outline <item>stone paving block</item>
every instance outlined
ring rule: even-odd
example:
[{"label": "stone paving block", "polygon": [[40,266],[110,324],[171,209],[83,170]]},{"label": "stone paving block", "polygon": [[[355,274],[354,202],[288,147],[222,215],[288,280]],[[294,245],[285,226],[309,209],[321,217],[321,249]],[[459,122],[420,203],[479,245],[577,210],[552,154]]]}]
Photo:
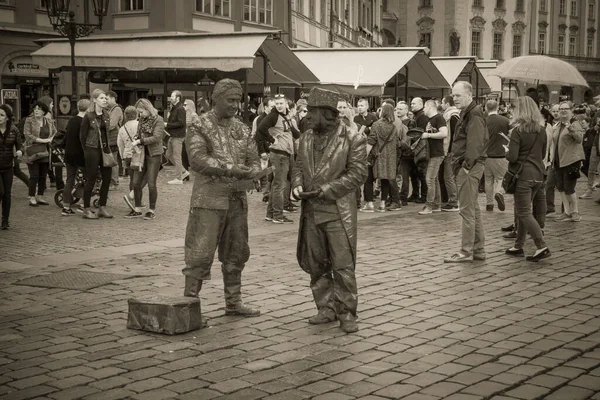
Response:
[{"label": "stone paving block", "polygon": [[[85,371],[81,371],[80,374],[90,377],[96,380],[103,379],[112,376],[126,373],[128,371],[125,369],[114,367],[106,367],[98,369],[95,370],[90,368],[89,370]],[[82,367],[77,367],[80,368]]]},{"label": "stone paving block", "polygon": [[47,384],[60,389],[66,389],[77,386],[83,386],[90,382],[94,382],[94,379],[81,375],[74,375],[76,376],[71,376],[67,378],[52,381]]},{"label": "stone paving block", "polygon": [[91,383],[90,382],[90,386],[103,390],[107,390],[124,386],[133,382],[131,379],[120,376],[113,376],[108,378],[107,378]]},{"label": "stone paving block", "polygon": [[223,395],[216,391],[208,389],[203,388],[178,396],[178,400],[209,400],[218,397]]},{"label": "stone paving block", "polygon": [[92,387],[86,386],[75,386],[77,387],[72,387],[62,391],[50,393],[48,396],[54,399],[59,400],[65,400],[78,399],[99,392],[99,390]]},{"label": "stone paving block", "polygon": [[420,387],[415,385],[403,384],[394,384],[396,385],[391,385],[384,388],[374,393],[374,394],[379,396],[397,399],[402,398],[420,390]]},{"label": "stone paving block", "polygon": [[156,389],[150,391],[144,392],[140,394],[133,396],[132,399],[137,400],[158,400],[175,398],[178,394],[174,392],[164,389]]},{"label": "stone paving block", "polygon": [[342,373],[341,373],[331,377],[330,380],[345,385],[347,385],[364,380],[369,377],[364,374],[359,373],[355,371],[347,371]]},{"label": "stone paving block", "polygon": [[432,372],[448,376],[452,376],[464,371],[468,370],[471,368],[470,366],[453,363],[444,364],[429,371]]},{"label": "stone paving block", "polygon": [[405,400],[439,400],[439,397],[435,396],[418,393],[413,393],[402,399]]},{"label": "stone paving block", "polygon": [[594,392],[590,390],[578,387],[568,385],[560,388],[556,391],[547,396],[544,400],[563,400],[567,399],[572,400],[582,400],[587,399],[592,396]]},{"label": "stone paving block", "polygon": [[238,368],[232,367],[233,368],[228,368],[218,371],[206,374],[200,377],[202,379],[213,383],[225,381],[245,375],[250,374],[249,371]]},{"label": "stone paving block", "polygon": [[445,375],[437,374],[429,372],[424,372],[404,380],[403,383],[416,385],[422,387],[426,387],[436,383],[443,380],[447,378]]},{"label": "stone paving block", "polygon": [[251,388],[246,388],[237,392],[221,397],[221,399],[226,400],[253,400],[263,398],[267,393]]},{"label": "stone paving block", "polygon": [[484,381],[490,377],[487,375],[475,373],[468,371],[466,371],[446,379],[449,381],[459,383],[465,385],[473,385],[481,381]]},{"label": "stone paving block", "polygon": [[169,370],[154,366],[156,367],[152,367],[136,370],[122,374],[121,376],[134,380],[134,381],[146,379],[158,376],[164,375],[170,372]]},{"label": "stone paving block", "polygon": [[335,392],[342,393],[354,397],[361,398],[365,396],[373,393],[379,390],[384,386],[365,381],[360,381],[355,383],[345,386]]},{"label": "stone paving block", "polygon": [[270,400],[300,400],[305,399],[310,397],[310,393],[306,392],[298,391],[300,390],[293,389],[266,397],[264,398]]},{"label": "stone paving block", "polygon": [[135,381],[125,386],[125,390],[131,390],[135,392],[139,393],[162,387],[172,383],[172,382],[165,379],[155,377],[139,381]]},{"label": "stone paving block", "polygon": [[373,376],[392,369],[397,365],[381,361],[377,361],[362,365],[353,370],[366,375]]},{"label": "stone paving block", "polygon": [[18,389],[25,389],[30,387],[39,386],[52,381],[55,380],[47,375],[36,375],[30,377],[9,382],[8,386]]},{"label": "stone paving block", "polygon": [[460,384],[449,382],[438,382],[421,390],[422,393],[443,398],[444,398],[465,388],[465,386]]},{"label": "stone paving block", "polygon": [[306,360],[296,360],[298,361],[289,362],[276,368],[289,373],[294,373],[303,371],[311,368],[320,364],[314,361]]},{"label": "stone paving block", "polygon": [[506,389],[508,386],[504,384],[496,382],[490,381],[483,381],[485,382],[480,382],[474,385],[466,387],[462,392],[469,394],[473,394],[487,397],[498,393]]},{"label": "stone paving block", "polygon": [[332,381],[322,380],[319,381],[315,382],[298,388],[299,390],[311,393],[314,395],[319,395],[325,393],[332,392],[345,386]]},{"label": "stone paving block", "polygon": [[355,398],[353,397],[338,393],[326,393],[321,395],[320,395],[313,398],[313,400],[351,400]]},{"label": "stone paving block", "polygon": [[112,389],[107,391],[103,391],[87,396],[83,399],[88,400],[112,400],[131,399],[135,394],[134,392],[125,390],[120,388],[118,389]]},{"label": "stone paving block", "polygon": [[389,371],[367,378],[366,381],[377,384],[382,386],[386,386],[398,383],[410,377],[410,375]]},{"label": "stone paving block", "polygon": [[540,398],[550,392],[551,388],[541,386],[537,386],[532,384],[527,383],[505,393],[506,396],[527,400],[532,400]]},{"label": "stone paving block", "polygon": [[209,386],[209,389],[215,390],[224,393],[231,393],[252,386],[252,383],[247,382],[236,378],[231,378],[226,380],[215,383]]},{"label": "stone paving block", "polygon": [[582,375],[574,380],[569,382],[569,385],[583,388],[591,390],[596,392],[600,392],[600,379],[598,376],[588,375]]},{"label": "stone paving block", "polygon": [[270,370],[266,370],[253,373],[246,375],[240,376],[240,380],[241,379],[250,383],[254,384],[258,384],[278,379],[289,375],[288,373],[280,370],[272,369]]},{"label": "stone paving block", "polygon": [[3,375],[16,380],[27,378],[33,376],[45,374],[48,370],[43,368],[37,367],[28,367],[30,368],[25,368],[14,371],[9,372]]},{"label": "stone paving block", "polygon": [[42,396],[56,391],[56,389],[45,385],[40,385],[27,388],[22,390],[18,390],[12,391],[0,397],[0,400],[19,400],[30,399]]}]

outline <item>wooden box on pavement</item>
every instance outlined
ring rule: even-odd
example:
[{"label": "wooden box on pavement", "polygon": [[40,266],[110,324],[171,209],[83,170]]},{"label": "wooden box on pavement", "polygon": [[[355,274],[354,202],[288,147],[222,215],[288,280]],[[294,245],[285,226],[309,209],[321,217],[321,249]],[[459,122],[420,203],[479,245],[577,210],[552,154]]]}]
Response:
[{"label": "wooden box on pavement", "polygon": [[133,329],[165,334],[171,335],[183,333],[199,329],[201,328],[201,312],[200,301],[198,298],[180,297],[168,297],[154,296],[141,299],[129,299],[128,302],[129,309],[127,327]]}]

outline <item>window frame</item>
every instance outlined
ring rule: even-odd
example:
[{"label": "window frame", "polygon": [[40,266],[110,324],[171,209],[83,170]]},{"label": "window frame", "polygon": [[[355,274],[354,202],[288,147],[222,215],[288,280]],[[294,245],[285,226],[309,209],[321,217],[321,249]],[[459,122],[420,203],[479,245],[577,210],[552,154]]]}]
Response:
[{"label": "window frame", "polygon": [[506,10],[506,1],[504,0],[496,0],[496,4],[495,8],[501,10]]},{"label": "window frame", "polygon": [[[481,58],[481,45],[482,31],[478,30],[474,30],[472,31],[471,32],[471,56]],[[477,41],[474,40],[475,35],[477,35]],[[477,44],[477,46],[475,49],[475,44]]]},{"label": "window frame", "polygon": [[[522,56],[523,52],[523,35],[521,34],[513,34],[513,36],[512,57],[514,58]],[[518,52],[515,50],[518,49]]]},{"label": "window frame", "polygon": [[[243,22],[247,22],[254,23],[262,25],[268,25],[273,26],[273,16],[274,0],[244,0],[243,7]],[[261,22],[261,15],[264,11],[264,22]]]},{"label": "window frame", "polygon": [[[225,18],[231,18],[232,0],[210,0],[210,9],[208,12],[204,9],[199,9],[198,5],[201,4],[204,6],[207,0],[196,0],[196,5],[195,12],[215,16]],[[218,1],[220,5],[220,11],[218,14],[216,11],[216,5]],[[228,4],[227,11],[227,15],[224,15],[224,10],[226,9],[223,4]]]},{"label": "window frame", "polygon": [[546,52],[546,32],[538,32],[538,53],[545,54]]},{"label": "window frame", "polygon": [[[119,0],[117,4],[118,4],[118,12],[121,13],[140,12],[144,12],[146,9],[146,5],[145,0]],[[137,2],[141,2],[142,6],[141,8],[133,8],[128,10],[123,7],[124,4],[128,3],[131,5],[137,3]]]},{"label": "window frame", "polygon": [[559,8],[558,6],[559,15],[564,16],[566,16],[567,8],[566,0],[559,0]]},{"label": "window frame", "polygon": [[593,2],[589,2],[588,5],[588,19],[594,20],[596,19],[595,14],[595,5]]},{"label": "window frame", "polygon": [[[423,33],[419,33],[419,44],[423,44],[426,47],[430,49],[430,53],[431,53],[432,47],[432,41],[433,37],[432,32],[421,32]],[[428,37],[428,41],[423,39],[427,37]]]},{"label": "window frame", "polygon": [[432,0],[421,0],[420,3],[420,7],[433,7],[432,4]]},{"label": "window frame", "polygon": [[547,12],[547,0],[540,0],[540,7],[539,11],[542,12]]},{"label": "window frame", "polygon": [[577,52],[577,39],[576,35],[569,35],[569,56],[576,56]]},{"label": "window frame", "polygon": [[570,15],[572,17],[578,17],[577,11],[578,5],[577,1],[575,0],[571,0]]},{"label": "window frame", "polygon": [[561,55],[565,55],[565,34],[561,33],[559,33],[557,42],[558,48],[558,54]]},{"label": "window frame", "polygon": [[587,38],[586,47],[586,51],[587,57],[592,58],[594,57],[594,36],[592,35],[588,35]]},{"label": "window frame", "polygon": [[525,5],[524,0],[516,0],[516,3],[515,12],[519,12],[521,13],[525,12]]},{"label": "window frame", "polygon": [[473,7],[483,7],[483,0],[473,0],[472,8]]},{"label": "window frame", "polygon": [[[501,32],[494,32],[493,35],[492,59],[497,60],[504,60],[503,55],[503,48],[504,34]],[[499,38],[499,40],[496,39]]]},{"label": "window frame", "polygon": [[309,0],[309,13],[308,15],[309,19],[316,20],[316,1],[314,0]]}]

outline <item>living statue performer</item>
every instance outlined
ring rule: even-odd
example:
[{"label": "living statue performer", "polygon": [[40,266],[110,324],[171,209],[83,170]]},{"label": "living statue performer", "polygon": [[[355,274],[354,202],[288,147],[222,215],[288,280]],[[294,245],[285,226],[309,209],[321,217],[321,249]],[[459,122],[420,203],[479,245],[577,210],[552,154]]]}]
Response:
[{"label": "living statue performer", "polygon": [[247,126],[235,117],[242,97],[242,89],[240,83],[231,79],[223,79],[215,84],[213,94],[213,109],[193,120],[186,139],[186,147],[191,167],[195,175],[185,240],[185,260],[186,266],[182,271],[185,276],[184,296],[197,297],[202,287],[203,281],[211,279],[211,268],[217,248],[223,277],[225,301],[225,315],[258,316],[260,311],[245,306],[241,299],[241,275],[245,265],[249,258],[247,201],[245,185],[259,175],[261,167],[256,145]]},{"label": "living statue performer", "polygon": [[308,107],[309,129],[301,137],[296,161],[292,176],[293,195],[302,201],[302,205],[297,252],[297,259],[302,269],[311,275],[310,285],[318,311],[308,322],[312,324],[323,324],[339,319],[341,329],[348,334],[359,330],[356,322],[358,297],[355,275],[357,236],[357,222],[356,193],[367,177],[367,140],[354,129],[342,123],[337,108],[338,101],[341,97],[338,93],[314,87],[309,94]]}]

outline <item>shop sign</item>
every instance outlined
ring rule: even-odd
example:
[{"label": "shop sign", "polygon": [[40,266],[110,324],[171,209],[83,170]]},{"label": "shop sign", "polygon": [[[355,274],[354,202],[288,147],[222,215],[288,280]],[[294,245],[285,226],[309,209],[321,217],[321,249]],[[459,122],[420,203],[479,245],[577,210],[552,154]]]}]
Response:
[{"label": "shop sign", "polygon": [[31,57],[26,56],[24,57],[17,57],[11,60],[6,63],[2,72],[3,75],[20,76],[48,76],[49,70],[37,64],[33,63]]},{"label": "shop sign", "polygon": [[19,96],[19,92],[18,89],[2,89],[1,92],[2,101],[3,103],[7,101],[8,100],[18,100]]},{"label": "shop sign", "polygon": [[59,106],[58,108],[62,115],[69,115],[69,114],[71,110],[71,101],[69,96],[65,95],[59,95]]}]

